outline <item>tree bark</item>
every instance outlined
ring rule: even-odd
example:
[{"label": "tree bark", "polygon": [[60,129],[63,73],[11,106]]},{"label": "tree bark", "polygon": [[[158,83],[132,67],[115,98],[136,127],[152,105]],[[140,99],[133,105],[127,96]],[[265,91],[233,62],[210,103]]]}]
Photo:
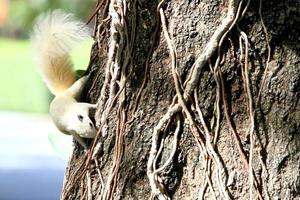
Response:
[{"label": "tree bark", "polygon": [[192,199],[300,199],[300,108],[299,104],[300,86],[300,32],[299,28],[300,4],[297,0],[244,1],[240,0],[216,1],[183,0],[162,2],[141,0],[137,1],[103,0],[98,2],[95,11],[95,43],[92,50],[89,70],[93,71],[90,81],[83,96],[84,100],[99,103],[94,117],[99,128],[98,135],[90,144],[90,150],[85,152],[76,144],[66,172],[65,181],[61,199]]}]

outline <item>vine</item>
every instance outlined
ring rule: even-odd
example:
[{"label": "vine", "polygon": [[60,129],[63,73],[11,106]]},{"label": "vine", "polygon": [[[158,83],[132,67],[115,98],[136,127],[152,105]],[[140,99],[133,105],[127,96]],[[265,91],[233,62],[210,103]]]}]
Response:
[{"label": "vine", "polygon": [[[224,116],[229,132],[233,135],[240,155],[247,170],[249,182],[249,199],[262,199],[261,189],[253,168],[253,157],[255,141],[255,105],[251,88],[249,74],[248,58],[249,44],[247,34],[241,30],[238,24],[245,14],[250,4],[250,0],[228,0],[228,8],[226,16],[214,32],[202,52],[197,58],[191,68],[185,80],[181,80],[181,76],[178,71],[176,48],[169,34],[167,21],[164,10],[165,0],[159,2],[157,8],[155,30],[151,38],[150,52],[146,58],[144,79],[134,101],[130,119],[128,119],[126,82],[132,70],[132,57],[136,31],[136,8],[137,0],[130,1],[118,0],[102,0],[97,2],[96,8],[89,21],[94,17],[97,21],[95,29],[96,47],[95,52],[104,51],[107,57],[105,65],[104,80],[101,89],[96,112],[97,126],[99,130],[96,137],[93,141],[90,150],[85,154],[79,155],[79,160],[73,172],[69,173],[72,169],[68,169],[61,200],[71,199],[71,193],[78,187],[82,188],[80,198],[90,200],[94,199],[105,200],[113,199],[118,185],[120,168],[125,148],[124,142],[127,126],[135,120],[135,116],[143,91],[147,84],[150,61],[160,26],[168,48],[170,60],[170,70],[175,88],[175,94],[166,112],[153,128],[151,145],[147,165],[147,175],[151,191],[150,199],[167,200],[171,199],[160,175],[167,167],[171,165],[179,145],[179,136],[183,129],[183,119],[186,124],[200,152],[205,167],[204,171],[203,184],[198,195],[199,199],[204,199],[206,191],[210,191],[215,199],[219,197],[227,200],[233,198],[226,184],[228,177],[222,158],[217,149],[218,139],[222,117],[222,107],[223,105]],[[246,94],[248,111],[250,143],[249,158],[247,156],[238,133],[234,126],[229,111],[221,67],[226,60],[226,56],[221,53],[223,42],[235,26],[239,34],[240,62],[242,73],[242,78]],[[200,75],[203,69],[207,65],[209,66],[216,85],[213,119],[206,119],[201,109],[201,103],[198,97]],[[102,162],[100,153],[108,133],[109,119],[112,112],[117,116],[114,128],[114,142],[112,159],[109,172],[103,176],[101,169]],[[158,161],[162,155],[165,144],[165,139],[173,131],[172,148],[166,160],[161,165]],[[270,59],[270,47],[268,44],[268,55],[266,67],[260,89],[264,87]],[[98,191],[93,191],[93,176],[99,176]],[[259,15],[268,42],[267,31],[262,19],[261,10],[261,0],[260,1]],[[106,48],[101,45],[106,38],[109,43]],[[175,131],[168,128],[175,122]],[[258,102],[261,95],[261,89],[257,97]],[[70,163],[77,157],[73,154]],[[209,126],[207,121],[212,121]],[[131,20],[129,25],[127,19]],[[96,82],[91,85],[94,87]]]},{"label": "vine", "polygon": [[[118,175],[124,150],[124,140],[127,118],[127,113],[125,109],[126,97],[126,85],[128,73],[132,59],[132,51],[135,38],[136,8],[136,0],[131,2],[127,2],[120,0],[112,0],[104,2],[103,0],[97,3],[95,11],[92,16],[96,16],[96,20],[100,21],[95,29],[95,33],[98,45],[96,51],[100,52],[102,41],[106,33],[110,33],[109,43],[107,57],[107,61],[105,65],[105,78],[97,105],[95,118],[98,119],[96,124],[99,130],[93,142],[91,147],[87,153],[83,155],[82,162],[74,173],[68,176],[61,199],[69,199],[71,193],[80,181],[82,189],[81,199],[93,199],[91,176],[91,171],[96,171],[100,180],[100,187],[96,199],[112,199],[118,182]],[[107,131],[109,114],[113,111],[113,108],[116,108],[117,120],[115,131],[115,143],[111,169],[107,177],[103,178],[98,159],[101,161],[101,156],[99,156],[99,152],[103,146],[104,141],[107,135]],[[130,9],[131,15],[130,34],[128,31],[127,21],[125,19]],[[110,21],[110,29],[108,30],[104,23]],[[96,167],[91,167],[93,161]],[[116,102],[118,103],[116,107]]]},{"label": "vine", "polygon": [[[253,188],[255,188],[256,194],[259,199],[262,199],[262,195],[259,189],[258,182],[254,172],[252,163],[254,144],[255,115],[253,99],[250,86],[248,71],[248,42],[247,35],[238,27],[238,23],[244,16],[250,4],[250,0],[246,1],[242,0],[229,0],[227,16],[213,34],[203,51],[198,57],[190,70],[189,75],[182,86],[180,76],[177,71],[176,54],[176,50],[168,33],[165,16],[162,7],[158,8],[165,40],[166,40],[171,61],[171,71],[174,82],[176,93],[168,110],[155,127],[153,131],[152,144],[148,161],[147,173],[152,192],[151,199],[157,198],[164,200],[170,199],[158,174],[156,168],[156,161],[162,149],[163,141],[159,146],[159,135],[163,134],[166,126],[173,119],[175,115],[182,113],[185,119],[189,122],[190,130],[194,137],[199,149],[203,154],[203,161],[205,163],[205,180],[198,198],[203,199],[208,184],[216,200],[216,194],[211,179],[211,166],[213,162],[217,169],[216,182],[219,195],[224,199],[230,199],[232,198],[224,182],[228,178],[224,172],[224,167],[221,161],[220,155],[217,153],[216,148],[217,139],[220,127],[221,109],[221,98],[223,102],[225,117],[229,128],[233,134],[241,156],[248,170],[249,178],[249,198],[254,200],[253,193]],[[236,24],[240,35],[240,52],[241,50],[240,62],[243,67],[242,72],[245,89],[248,102],[248,113],[250,122],[249,127],[250,143],[249,160],[246,156],[237,132],[233,127],[229,113],[226,99],[224,82],[220,68],[221,60],[221,50],[222,44],[227,35]],[[197,90],[201,71],[206,64],[210,65],[216,84],[216,110],[216,123],[213,137],[206,123],[198,102]],[[217,57],[213,68],[211,65],[211,58],[217,51]],[[199,117],[201,127],[195,122],[195,114]],[[196,108],[196,114],[190,112],[192,107]],[[172,153],[167,160],[173,159]],[[265,32],[267,32],[263,23],[262,22]],[[186,105],[190,101],[190,107]],[[261,85],[264,86],[264,79]],[[268,64],[270,57],[268,54]]]}]

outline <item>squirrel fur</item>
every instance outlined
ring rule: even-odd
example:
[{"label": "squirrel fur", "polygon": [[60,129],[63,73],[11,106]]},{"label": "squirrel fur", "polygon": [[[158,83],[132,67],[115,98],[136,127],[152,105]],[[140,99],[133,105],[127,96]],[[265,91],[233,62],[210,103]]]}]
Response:
[{"label": "squirrel fur", "polygon": [[61,132],[73,135],[76,140],[85,147],[86,146],[81,138],[94,138],[96,134],[96,129],[91,116],[90,115],[91,111],[96,108],[96,105],[88,103],[78,102],[80,96],[83,88],[88,78],[89,77],[85,76],[76,81],[75,74],[73,70],[73,65],[70,56],[70,52],[75,45],[90,37],[89,34],[89,30],[84,23],[74,19],[72,14],[65,13],[59,10],[56,10],[42,15],[38,17],[33,28],[32,41],[35,54],[34,57],[38,66],[39,73],[49,89],[55,96],[52,102],[51,101],[49,112],[54,123]]}]

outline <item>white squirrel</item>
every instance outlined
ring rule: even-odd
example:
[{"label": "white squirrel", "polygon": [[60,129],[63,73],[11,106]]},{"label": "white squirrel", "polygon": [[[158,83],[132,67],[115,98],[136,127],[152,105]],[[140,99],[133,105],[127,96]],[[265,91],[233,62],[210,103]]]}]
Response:
[{"label": "white squirrel", "polygon": [[33,29],[32,37],[32,41],[35,53],[34,57],[36,60],[40,74],[49,89],[55,96],[52,102],[51,101],[49,112],[54,123],[61,132],[65,134],[71,134],[85,149],[87,147],[82,138],[94,138],[96,134],[95,124],[89,115],[92,109],[96,109],[96,104],[78,102],[78,98],[80,97],[82,90],[88,78],[86,75],[75,82],[75,74],[73,70],[73,65],[70,56],[70,52],[76,44],[90,37],[89,34],[89,29],[82,22],[75,20],[72,14],[65,13],[59,10],[56,10],[42,15],[38,17]]}]

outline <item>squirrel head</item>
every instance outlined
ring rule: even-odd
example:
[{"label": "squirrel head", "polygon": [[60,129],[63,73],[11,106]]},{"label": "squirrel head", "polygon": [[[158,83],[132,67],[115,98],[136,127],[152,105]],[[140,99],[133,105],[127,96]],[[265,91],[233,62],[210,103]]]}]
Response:
[{"label": "squirrel head", "polygon": [[[73,132],[74,132],[83,138],[94,138],[96,135],[97,130],[96,130],[93,116],[90,115],[90,112],[91,108],[90,108],[83,103],[78,103],[76,108],[77,112],[74,113],[74,115],[71,120],[72,125],[70,128],[72,133]],[[75,123],[72,122],[74,121]]]},{"label": "squirrel head", "polygon": [[95,127],[95,121],[93,115],[95,109],[92,104],[76,102],[76,100],[70,97],[64,96],[56,96],[50,105],[50,114],[54,123],[61,132],[68,134],[76,134],[82,138],[95,138],[97,131]]}]

